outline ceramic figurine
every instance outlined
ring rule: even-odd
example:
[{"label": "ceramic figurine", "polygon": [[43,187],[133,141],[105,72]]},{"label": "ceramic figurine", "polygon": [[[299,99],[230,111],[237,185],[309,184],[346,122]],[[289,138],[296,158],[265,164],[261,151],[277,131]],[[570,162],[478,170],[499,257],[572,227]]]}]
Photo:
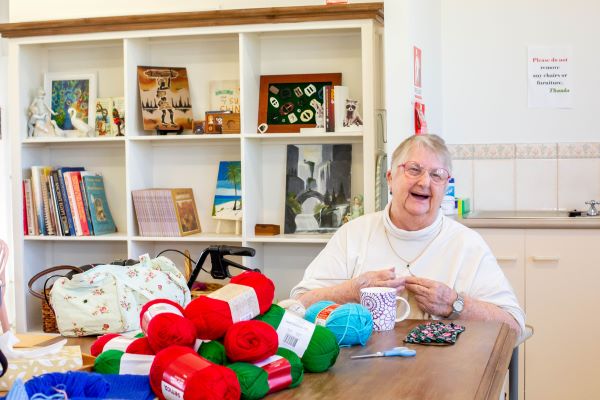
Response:
[{"label": "ceramic figurine", "polygon": [[82,136],[95,137],[95,128],[91,127],[81,119],[77,117],[75,108],[71,107],[67,110],[72,124],[79,134],[76,136]]},{"label": "ceramic figurine", "polygon": [[51,120],[51,115],[56,115],[56,113],[44,102],[45,92],[43,88],[39,88],[35,97],[28,109],[29,118],[28,121],[28,137],[44,137],[61,136],[61,131],[56,129],[57,127],[54,121]]}]

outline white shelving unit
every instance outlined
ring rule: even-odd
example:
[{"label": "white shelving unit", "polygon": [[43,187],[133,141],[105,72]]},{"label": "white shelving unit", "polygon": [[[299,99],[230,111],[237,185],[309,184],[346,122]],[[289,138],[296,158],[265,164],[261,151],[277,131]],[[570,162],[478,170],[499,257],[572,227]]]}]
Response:
[{"label": "white shelving unit", "polygon": [[[270,223],[284,225],[285,154],[287,144],[343,143],[352,145],[352,194],[364,194],[365,213],[374,211],[376,152],[384,146],[376,139],[375,110],[383,107],[381,62],[383,26],[376,17],[297,21],[293,22],[155,29],[59,34],[13,38],[9,40],[9,128],[12,153],[12,177],[17,331],[41,329],[40,301],[27,294],[27,283],[31,276],[49,266],[61,264],[79,265],[91,262],[102,262],[149,253],[153,256],[165,249],[189,250],[195,259],[207,245],[219,243],[255,247],[257,256],[243,260],[246,265],[260,268],[275,281],[278,299],[287,298],[290,289],[301,277],[305,268],[331,237],[326,235],[283,235],[268,237],[254,235],[255,223]],[[22,230],[22,207],[21,184],[24,174],[32,165],[81,166],[103,174],[109,204],[119,232],[111,235],[87,237],[24,236]],[[359,99],[364,125],[361,131],[323,134],[256,134],[260,75],[264,75],[341,72],[343,85],[349,86],[351,97]],[[241,86],[241,135],[157,135],[143,130],[136,71],[138,65],[187,67],[194,119],[200,119],[209,106],[209,81],[239,79]],[[98,73],[98,97],[124,96],[126,107],[126,136],[113,138],[27,139],[27,108],[46,72]],[[193,187],[203,233],[181,238],[139,237],[130,192],[134,190],[153,187]],[[210,216],[219,161],[242,160],[243,214],[242,235],[216,234],[216,222]],[[183,259],[172,252],[174,261],[181,266]]]}]

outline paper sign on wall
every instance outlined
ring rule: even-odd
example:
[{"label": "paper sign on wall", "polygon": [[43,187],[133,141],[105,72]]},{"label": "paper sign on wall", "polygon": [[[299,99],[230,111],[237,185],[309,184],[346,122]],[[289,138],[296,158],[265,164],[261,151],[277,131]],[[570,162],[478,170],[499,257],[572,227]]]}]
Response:
[{"label": "paper sign on wall", "polygon": [[572,108],[573,94],[573,89],[571,69],[571,47],[530,47],[528,49],[528,106],[531,108]]}]

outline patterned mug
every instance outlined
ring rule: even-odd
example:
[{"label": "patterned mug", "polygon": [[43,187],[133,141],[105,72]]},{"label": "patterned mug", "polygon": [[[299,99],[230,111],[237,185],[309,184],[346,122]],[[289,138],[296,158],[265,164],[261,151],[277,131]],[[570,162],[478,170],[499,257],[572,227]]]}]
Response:
[{"label": "patterned mug", "polygon": [[[394,324],[407,318],[410,312],[410,306],[407,300],[401,297],[396,295],[396,289],[385,287],[372,287],[368,288],[364,288],[360,290],[360,303],[369,310],[372,315],[374,324],[373,329],[376,331],[385,331],[394,329]],[[404,302],[404,313],[399,317],[397,317],[397,301]]]}]

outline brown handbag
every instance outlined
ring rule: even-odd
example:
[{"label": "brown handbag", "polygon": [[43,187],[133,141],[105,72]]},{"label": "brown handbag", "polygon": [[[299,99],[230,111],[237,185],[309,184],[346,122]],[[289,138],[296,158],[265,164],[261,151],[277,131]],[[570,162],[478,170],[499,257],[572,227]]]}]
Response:
[{"label": "brown handbag", "polygon": [[58,266],[50,267],[38,273],[31,278],[28,283],[29,293],[34,296],[42,300],[42,323],[43,331],[47,333],[59,333],[57,326],[55,314],[48,300],[48,296],[52,286],[47,287],[48,280],[54,277],[62,277],[65,275],[56,274],[49,277],[45,280],[42,290],[38,292],[32,288],[37,280],[44,276],[56,271],[65,271],[69,270],[73,273],[79,273],[84,272],[84,268],[68,265],[60,265]]}]

